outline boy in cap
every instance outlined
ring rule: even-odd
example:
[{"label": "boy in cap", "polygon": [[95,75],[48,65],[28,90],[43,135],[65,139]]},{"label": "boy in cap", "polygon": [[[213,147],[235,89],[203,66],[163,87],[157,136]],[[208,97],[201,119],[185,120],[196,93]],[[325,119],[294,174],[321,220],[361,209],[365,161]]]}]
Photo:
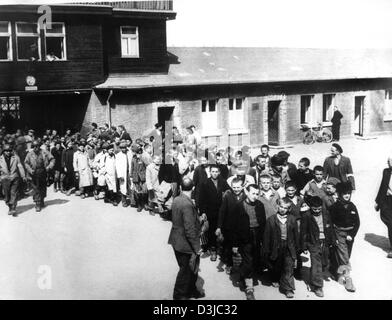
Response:
[{"label": "boy in cap", "polygon": [[291,180],[293,180],[294,179],[297,172],[297,168],[294,163],[289,162],[288,160],[290,156],[291,155],[287,152],[285,151],[281,151],[279,152],[278,152],[277,156],[283,159],[284,163],[283,164],[283,170],[287,172],[290,179]]},{"label": "boy in cap", "polygon": [[350,275],[351,267],[349,259],[351,255],[354,239],[358,231],[360,225],[360,221],[357,208],[350,200],[351,199],[352,187],[350,182],[343,182],[338,184],[337,185],[338,199],[330,208],[330,214],[336,239],[335,244],[335,249],[336,259],[339,266],[337,270],[338,282],[345,285],[346,290],[353,293],[355,290],[352,279]]},{"label": "boy in cap", "polygon": [[281,157],[277,155],[274,155],[271,159],[271,165],[269,173],[271,176],[275,175],[279,175],[281,178],[283,184],[284,184],[288,181],[291,180],[287,171],[287,170],[284,169],[285,160]]},{"label": "boy in cap", "polygon": [[306,202],[310,209],[302,214],[300,228],[300,247],[303,252],[307,254],[309,251],[311,263],[309,284],[316,296],[320,297],[324,297],[323,288],[323,271],[327,269],[329,260],[329,248],[332,244],[332,229],[329,215],[327,211],[323,210],[323,203],[320,197],[316,196],[306,196]]}]

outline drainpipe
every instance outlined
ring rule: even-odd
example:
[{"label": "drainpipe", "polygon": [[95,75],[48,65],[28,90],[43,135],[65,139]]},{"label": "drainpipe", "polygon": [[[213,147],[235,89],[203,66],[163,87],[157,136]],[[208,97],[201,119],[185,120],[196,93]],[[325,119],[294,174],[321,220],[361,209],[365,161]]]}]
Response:
[{"label": "drainpipe", "polygon": [[108,97],[106,101],[107,109],[107,118],[110,129],[112,125],[111,120],[111,112],[110,101],[109,101],[113,94],[113,90],[110,90]]}]

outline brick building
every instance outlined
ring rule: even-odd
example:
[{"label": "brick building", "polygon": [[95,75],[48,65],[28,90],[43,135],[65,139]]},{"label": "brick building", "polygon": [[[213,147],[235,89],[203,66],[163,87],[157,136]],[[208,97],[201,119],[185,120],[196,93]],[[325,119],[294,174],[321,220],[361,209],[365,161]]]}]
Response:
[{"label": "brick building", "polygon": [[[302,138],[301,123],[315,123],[322,120],[328,126],[334,104],[339,106],[344,117],[341,129],[342,136],[373,135],[392,132],[392,50],[352,50],[265,48],[166,48],[166,21],[176,18],[171,1],[125,1],[94,4],[62,5],[51,6],[55,31],[37,30],[37,6],[0,6],[0,78],[1,118],[17,118],[19,124],[37,128],[56,127],[63,131],[67,126],[86,133],[92,122],[116,125],[124,124],[133,137],[139,136],[158,122],[170,121],[183,128],[194,123],[208,144],[255,145],[263,144],[282,145],[300,142]],[[58,59],[51,62],[47,55],[54,51]],[[38,49],[33,50],[34,60],[27,48],[35,44]]]}]

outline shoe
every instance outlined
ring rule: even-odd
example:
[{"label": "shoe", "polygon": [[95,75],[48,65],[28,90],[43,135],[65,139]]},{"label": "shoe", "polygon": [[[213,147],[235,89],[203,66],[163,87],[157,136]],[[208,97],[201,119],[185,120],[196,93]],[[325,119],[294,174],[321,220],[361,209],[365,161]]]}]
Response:
[{"label": "shoe", "polygon": [[82,194],[80,195],[81,199],[85,199],[86,198],[85,194]]},{"label": "shoe", "polygon": [[95,194],[94,197],[95,200],[99,200],[99,196]]},{"label": "shoe", "polygon": [[279,287],[279,283],[277,282],[272,282],[272,286],[275,288],[278,288]]},{"label": "shoe", "polygon": [[256,300],[254,294],[253,290],[250,290],[246,292],[246,299],[249,300]]},{"label": "shoe", "polygon": [[35,206],[35,211],[38,212],[42,211],[41,210],[41,207],[38,205]]},{"label": "shoe", "polygon": [[392,250],[388,252],[387,257],[388,258],[392,258]]},{"label": "shoe", "polygon": [[337,282],[342,285],[345,285],[345,281],[346,281],[344,276],[343,275],[339,275],[338,278]]},{"label": "shoe", "polygon": [[155,214],[153,210],[150,210],[149,213],[150,215],[155,216]]},{"label": "shoe", "polygon": [[76,192],[75,190],[75,195],[78,196],[82,195],[81,194],[81,193],[78,189]]},{"label": "shoe", "polygon": [[12,215],[13,214],[12,211],[13,211],[11,207],[9,207],[8,215]]},{"label": "shoe", "polygon": [[217,255],[216,251],[212,251],[211,253],[210,260],[214,262],[215,261],[217,260]]},{"label": "shoe", "polygon": [[286,291],[285,295],[287,296],[285,297],[291,299],[294,298],[294,292],[292,291]]},{"label": "shoe", "polygon": [[225,273],[226,271],[226,274],[230,275],[232,271],[232,267],[230,266],[226,266]]},{"label": "shoe", "polygon": [[16,210],[12,208],[12,210],[11,208],[8,214],[9,215],[11,215],[15,217],[16,215],[17,217]]},{"label": "shoe", "polygon": [[345,282],[345,287],[347,291],[351,292],[355,292],[356,290],[353,284],[352,278],[350,277],[346,277]]},{"label": "shoe", "polygon": [[138,208],[137,206],[137,212],[141,212],[143,209],[143,208],[139,206]]},{"label": "shoe", "polygon": [[122,202],[122,207],[124,207],[124,208],[129,206],[130,205],[126,202]]},{"label": "shoe", "polygon": [[118,203],[115,201],[113,201],[111,202],[113,206],[118,206]]},{"label": "shoe", "polygon": [[59,190],[60,189],[54,188],[54,192],[57,193]]},{"label": "shoe", "polygon": [[318,297],[324,297],[324,294],[322,288],[318,288],[314,290],[315,295]]},{"label": "shoe", "polygon": [[193,292],[192,292],[190,296],[191,298],[198,299],[203,298],[205,297],[205,293],[203,292],[201,292],[197,290]]}]

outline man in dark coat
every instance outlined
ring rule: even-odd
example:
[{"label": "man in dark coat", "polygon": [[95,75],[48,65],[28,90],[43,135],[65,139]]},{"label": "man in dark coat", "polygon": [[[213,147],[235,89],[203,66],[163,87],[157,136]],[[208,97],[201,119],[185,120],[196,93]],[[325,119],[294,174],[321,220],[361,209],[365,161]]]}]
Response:
[{"label": "man in dark coat", "polygon": [[280,287],[280,290],[285,293],[287,298],[293,298],[295,287],[293,274],[297,253],[299,250],[299,244],[298,227],[296,219],[293,215],[288,214],[291,207],[291,200],[284,198],[279,200],[278,212],[268,218],[266,225],[264,236],[264,253],[269,262],[273,287]]},{"label": "man in dark coat", "polygon": [[243,192],[242,181],[240,178],[236,178],[231,181],[231,189],[229,189],[223,194],[221,208],[220,206],[218,217],[218,222],[216,232],[216,237],[223,237],[223,249],[222,260],[226,265],[226,273],[230,275],[233,266],[232,255],[233,239],[233,235],[235,228],[235,224],[237,212],[237,204],[245,199],[245,193]]},{"label": "man in dark coat", "polygon": [[0,181],[5,199],[4,199],[6,204],[9,208],[9,215],[17,216],[16,208],[18,197],[18,191],[19,183],[21,178],[25,181],[25,172],[19,156],[14,153],[10,144],[4,144],[2,155],[0,157]]},{"label": "man in dark coat", "polygon": [[194,196],[196,207],[199,208],[200,206],[200,190],[202,185],[207,181],[208,177],[208,172],[207,174],[208,166],[209,166],[206,157],[201,157],[200,160],[200,164],[196,167],[194,172],[193,179],[195,185]]},{"label": "man in dark coat", "polygon": [[254,294],[253,281],[261,267],[261,248],[266,221],[264,206],[258,199],[259,193],[259,187],[254,184],[250,184],[245,188],[246,199],[238,203],[236,207],[237,214],[233,218],[234,225],[233,240],[233,254],[242,256],[242,261],[239,272],[241,280],[245,282],[245,290],[247,300],[255,300]]},{"label": "man in dark coat", "polygon": [[355,181],[352,167],[351,163],[350,158],[346,157],[342,155],[343,151],[342,147],[338,143],[333,143],[331,147],[331,156],[326,158],[323,165],[324,169],[324,173],[327,178],[333,177],[344,183],[349,181],[353,190],[355,190]]},{"label": "man in dark coat", "polygon": [[205,295],[198,291],[196,287],[196,281],[198,277],[198,269],[197,262],[202,251],[200,244],[200,223],[197,211],[191,199],[191,194],[194,187],[192,180],[188,178],[184,178],[181,183],[181,189],[182,193],[174,199],[172,206],[172,227],[169,238],[168,243],[172,245],[180,269],[177,275],[173,296],[174,300],[187,300],[192,297],[198,298]]},{"label": "man in dark coat", "polygon": [[44,199],[47,194],[47,189],[46,180],[48,171],[52,170],[55,164],[55,160],[51,153],[47,151],[40,148],[41,144],[37,141],[33,141],[32,146],[33,150],[28,153],[26,157],[24,162],[27,173],[27,177],[31,180],[31,184],[33,188],[33,199],[35,203],[35,208],[36,212],[40,212],[42,207],[44,207]]},{"label": "man in dark coat", "polygon": [[63,192],[64,190],[63,185],[64,175],[64,171],[62,165],[62,154],[64,150],[65,149],[61,146],[61,142],[62,141],[59,140],[55,141],[55,147],[51,149],[51,154],[52,154],[55,160],[54,171],[54,182],[53,187],[54,185],[54,191],[57,192],[60,190]]},{"label": "man in dark coat", "polygon": [[343,116],[338,109],[338,107],[336,106],[334,106],[334,112],[333,116],[331,120],[332,124],[332,129],[333,141],[339,141],[340,139],[340,132],[341,120],[343,117]]},{"label": "man in dark coat", "polygon": [[225,180],[227,180],[229,176],[229,170],[227,164],[224,163],[223,157],[222,153],[218,152],[217,152],[215,156],[215,160],[220,170],[220,176]]},{"label": "man in dark coat", "polygon": [[387,226],[388,230],[388,235],[390,243],[390,249],[387,256],[388,258],[392,258],[392,181],[391,177],[392,169],[392,154],[388,159],[388,168],[383,169],[383,174],[382,179],[378,193],[375,202],[376,202],[375,206],[375,210],[378,211],[380,210],[380,216],[383,223]]},{"label": "man in dark coat", "polygon": [[210,177],[202,184],[200,189],[199,208],[201,215],[205,214],[209,224],[208,237],[208,241],[207,245],[205,249],[209,249],[211,254],[210,259],[215,262],[217,258],[217,241],[216,237],[215,232],[217,228],[218,216],[218,212],[222,202],[222,196],[225,191],[229,189],[229,187],[227,183],[224,179],[220,177],[220,168],[216,165],[210,165]]},{"label": "man in dark coat", "polygon": [[278,152],[277,156],[283,159],[283,170],[286,171],[290,179],[290,180],[294,180],[295,176],[297,172],[297,168],[295,164],[288,161],[290,155],[288,152],[284,151],[279,151],[281,152]]},{"label": "man in dark coat", "polygon": [[72,140],[69,140],[67,144],[67,148],[62,152],[62,158],[61,160],[65,175],[64,180],[65,187],[63,184],[64,190],[65,191],[66,189],[66,194],[69,196],[76,188],[76,182],[74,169],[73,164],[73,160],[75,151],[74,146]]}]

